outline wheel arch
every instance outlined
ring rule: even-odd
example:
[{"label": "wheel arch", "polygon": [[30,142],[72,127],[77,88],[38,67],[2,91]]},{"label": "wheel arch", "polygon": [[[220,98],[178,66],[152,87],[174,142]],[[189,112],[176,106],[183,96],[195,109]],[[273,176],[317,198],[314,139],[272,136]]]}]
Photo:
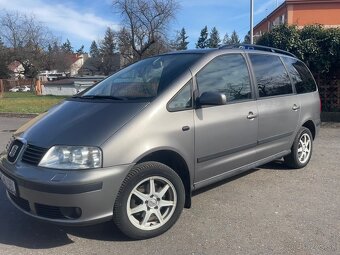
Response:
[{"label": "wheel arch", "polygon": [[178,153],[174,151],[167,149],[162,149],[164,150],[159,150],[151,152],[141,158],[137,161],[137,165],[139,163],[150,161],[155,161],[166,165],[172,169],[178,174],[182,181],[185,189],[185,208],[191,208],[191,194],[192,190],[191,183],[191,177],[188,165],[183,157]]},{"label": "wheel arch", "polygon": [[314,141],[316,134],[316,127],[313,121],[312,120],[308,120],[304,122],[302,126],[308,128],[312,134],[313,138]]}]

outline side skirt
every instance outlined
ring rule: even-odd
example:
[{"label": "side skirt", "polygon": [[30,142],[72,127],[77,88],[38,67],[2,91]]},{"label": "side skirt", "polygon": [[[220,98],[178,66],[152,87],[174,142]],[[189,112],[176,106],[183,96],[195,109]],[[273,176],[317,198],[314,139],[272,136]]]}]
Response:
[{"label": "side skirt", "polygon": [[228,178],[236,175],[256,167],[270,162],[274,160],[290,154],[291,150],[286,150],[284,151],[279,153],[263,159],[257,161],[247,165],[231,170],[221,174],[202,181],[195,183],[194,182],[194,186],[193,190],[196,190]]}]

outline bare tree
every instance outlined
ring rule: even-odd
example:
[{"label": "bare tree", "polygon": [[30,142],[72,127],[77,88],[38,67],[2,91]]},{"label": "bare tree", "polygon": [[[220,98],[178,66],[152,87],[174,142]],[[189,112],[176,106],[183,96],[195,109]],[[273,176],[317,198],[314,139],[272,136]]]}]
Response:
[{"label": "bare tree", "polygon": [[8,59],[7,54],[8,56],[8,50],[4,45],[0,37],[0,79],[7,78],[9,77],[9,71],[7,66],[8,64]]},{"label": "bare tree", "polygon": [[128,32],[128,37],[132,50],[134,59],[139,60],[146,56],[149,49],[156,43],[158,39],[163,37],[166,33],[167,24],[175,17],[175,14],[179,7],[178,3],[174,0],[113,0],[113,5],[122,16],[123,18],[123,24],[126,32]]},{"label": "bare tree", "polygon": [[4,12],[0,17],[0,36],[2,39],[5,46],[10,49],[10,59],[19,61],[23,66],[25,70],[24,73],[26,77],[35,77],[44,64],[43,62],[44,58],[42,55],[44,54],[53,36],[45,26],[38,22],[36,20],[34,16],[30,16],[17,12]]},{"label": "bare tree", "polygon": [[133,50],[131,46],[131,35],[129,31],[124,27],[118,32],[117,36],[118,44],[119,51],[123,59],[122,66],[125,66],[129,64],[134,62],[134,54]]}]

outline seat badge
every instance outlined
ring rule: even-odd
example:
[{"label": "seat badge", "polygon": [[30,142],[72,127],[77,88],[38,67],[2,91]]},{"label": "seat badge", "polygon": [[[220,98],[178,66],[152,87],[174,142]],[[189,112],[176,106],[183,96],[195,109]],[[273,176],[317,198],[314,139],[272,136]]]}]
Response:
[{"label": "seat badge", "polygon": [[19,147],[18,145],[13,145],[8,155],[11,157],[14,157]]}]

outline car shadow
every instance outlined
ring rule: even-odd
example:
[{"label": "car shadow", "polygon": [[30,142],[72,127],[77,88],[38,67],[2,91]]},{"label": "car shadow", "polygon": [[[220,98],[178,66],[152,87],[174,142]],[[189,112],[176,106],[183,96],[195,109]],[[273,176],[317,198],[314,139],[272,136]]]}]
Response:
[{"label": "car shadow", "polygon": [[279,171],[283,170],[290,171],[297,171],[298,169],[289,168],[286,164],[285,164],[283,159],[278,159],[261,166],[260,165],[259,169],[262,169],[274,171]]},{"label": "car shadow", "polygon": [[62,246],[72,243],[72,240],[68,238],[67,234],[58,227],[35,220],[17,210],[7,199],[4,187],[1,182],[0,187],[0,243],[10,245],[26,248],[37,249],[43,249]]},{"label": "car shadow", "polygon": [[236,175],[223,180],[217,182],[209,185],[207,186],[194,191],[193,190],[192,196],[195,196],[205,192],[216,188],[220,186],[224,185],[228,183],[236,180],[240,178],[260,170],[259,168],[253,168],[255,169],[251,169]]},{"label": "car shadow", "polygon": [[120,232],[120,231],[113,222],[114,221],[111,221],[89,226],[77,227],[62,227],[63,230],[68,234],[79,237],[87,239],[97,240],[104,241],[109,241],[122,242],[135,241],[130,239]]}]

